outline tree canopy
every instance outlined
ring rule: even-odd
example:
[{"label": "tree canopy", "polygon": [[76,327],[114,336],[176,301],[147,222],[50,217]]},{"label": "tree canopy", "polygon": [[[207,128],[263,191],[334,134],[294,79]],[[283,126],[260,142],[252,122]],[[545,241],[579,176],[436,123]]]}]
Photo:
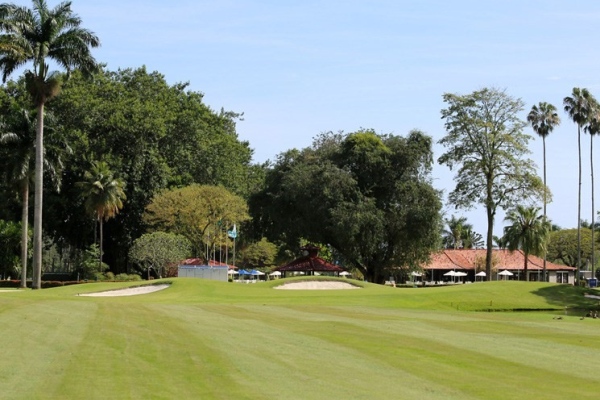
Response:
[{"label": "tree canopy", "polygon": [[[205,248],[211,250],[216,246],[224,245],[230,240],[226,233],[228,226],[241,223],[249,219],[247,204],[243,198],[232,193],[223,187],[206,185],[193,185],[182,188],[163,191],[157,195],[148,206],[144,215],[144,220],[151,229],[176,233],[186,237],[193,245],[197,256],[203,253]],[[207,250],[206,259],[210,258]]]},{"label": "tree canopy", "polygon": [[51,9],[44,0],[32,0],[32,9],[8,3],[0,4],[0,67],[3,83],[16,70],[30,63],[32,68],[26,69],[24,73],[25,86],[37,111],[35,158],[34,236],[33,241],[33,288],[37,289],[41,288],[42,259],[42,235],[44,132],[44,105],[59,93],[65,76],[57,72],[50,72],[50,61],[67,71],[67,78],[75,68],[85,75],[89,75],[97,71],[99,66],[91,53],[91,48],[98,47],[101,42],[94,33],[82,27],[80,17],[71,10],[71,2],[64,2]]},{"label": "tree canopy", "polygon": [[504,230],[504,238],[510,251],[522,250],[524,254],[524,273],[522,279],[528,280],[528,257],[530,254],[539,256],[546,254],[548,237],[551,228],[550,224],[543,215],[538,214],[540,208],[532,207],[525,207],[517,204],[516,208],[510,210],[504,219],[510,223]]},{"label": "tree canopy", "polygon": [[582,227],[580,232],[581,250],[580,256],[578,257],[578,230],[577,228],[552,231],[549,236],[547,256],[548,260],[573,267],[577,267],[579,257],[584,261],[591,260],[591,249],[594,248],[596,252],[600,251],[600,246],[597,242],[592,246],[591,233],[591,229]]},{"label": "tree canopy", "polygon": [[429,256],[431,250],[437,247],[440,233],[440,194],[431,186],[430,175],[432,161],[431,138],[418,131],[412,131],[405,137],[377,134],[371,130],[361,130],[350,134],[332,133],[319,135],[311,147],[300,150],[294,149],[280,154],[276,162],[267,172],[265,187],[250,199],[250,208],[256,232],[273,240],[279,240],[296,249],[302,239],[331,246],[340,256],[345,264],[359,269],[368,281],[381,282],[397,268],[415,268]]},{"label": "tree canopy", "polygon": [[488,228],[486,240],[487,252],[486,272],[489,280],[491,276],[494,220],[498,208],[507,209],[518,204],[543,197],[543,193],[547,190],[536,173],[536,167],[532,160],[526,157],[530,152],[527,146],[531,136],[522,132],[526,123],[518,117],[525,104],[519,99],[514,99],[502,90],[485,88],[466,95],[460,95],[447,93],[442,96],[447,107],[441,111],[442,117],[445,121],[446,135],[438,142],[446,148],[446,152],[439,157],[438,162],[456,170],[455,178],[456,186],[449,196],[449,202],[459,208],[471,209],[476,204],[484,205],[486,211]]},{"label": "tree canopy", "polygon": [[146,233],[136,240],[130,250],[130,257],[133,262],[146,269],[151,268],[155,269],[159,277],[168,276],[176,276],[176,270],[170,269],[170,265],[176,267],[178,263],[190,256],[192,248],[190,241],[183,236],[171,233],[161,232]]}]

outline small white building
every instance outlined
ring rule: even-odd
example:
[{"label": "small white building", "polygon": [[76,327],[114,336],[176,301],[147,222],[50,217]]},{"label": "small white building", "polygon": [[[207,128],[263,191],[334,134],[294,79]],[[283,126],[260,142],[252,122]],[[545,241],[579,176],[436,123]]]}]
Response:
[{"label": "small white building", "polygon": [[184,260],[178,267],[178,277],[187,277],[207,279],[228,282],[228,274],[229,266],[226,264],[210,262],[208,264],[204,262],[204,260],[196,258]]}]

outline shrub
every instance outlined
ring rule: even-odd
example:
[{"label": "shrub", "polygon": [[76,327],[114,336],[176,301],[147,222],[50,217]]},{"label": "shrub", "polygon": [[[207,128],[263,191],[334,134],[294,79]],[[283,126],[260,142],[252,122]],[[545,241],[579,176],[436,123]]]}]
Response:
[{"label": "shrub", "polygon": [[0,280],[0,288],[18,288],[20,285],[21,280]]}]

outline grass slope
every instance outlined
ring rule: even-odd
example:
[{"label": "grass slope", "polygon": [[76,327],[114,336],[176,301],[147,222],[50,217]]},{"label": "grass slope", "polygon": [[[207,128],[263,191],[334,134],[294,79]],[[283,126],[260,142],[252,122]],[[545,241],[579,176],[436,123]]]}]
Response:
[{"label": "grass slope", "polygon": [[[597,307],[598,301],[584,298],[582,290],[568,286],[518,282],[496,282],[438,288],[398,289],[356,282],[363,290],[295,291],[273,290],[274,282],[247,285],[192,279],[173,279],[170,289],[140,296],[104,298],[80,297],[76,294],[128,286],[132,283],[100,283],[34,291],[0,293],[0,333],[4,341],[0,371],[0,392],[3,399],[158,399],[189,398],[216,399],[466,399],[597,398],[600,364],[600,320],[580,319],[582,312],[564,307]],[[465,312],[466,310],[557,309],[561,313],[537,312]]]}]

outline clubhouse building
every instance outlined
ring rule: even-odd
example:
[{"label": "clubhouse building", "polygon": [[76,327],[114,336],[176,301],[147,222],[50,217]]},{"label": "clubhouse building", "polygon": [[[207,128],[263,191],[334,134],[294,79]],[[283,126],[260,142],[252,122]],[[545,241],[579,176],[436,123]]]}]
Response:
[{"label": "clubhouse building", "polygon": [[[423,281],[439,283],[457,281],[453,275],[458,272],[459,281],[472,282],[479,280],[485,280],[485,271],[486,249],[444,249],[431,255],[430,262],[422,266],[425,273]],[[519,250],[512,252],[508,250],[500,250],[494,249],[492,253],[492,276],[489,280],[522,280],[524,272],[524,253]],[[548,281],[554,283],[574,284],[576,268],[557,264],[546,261],[546,269],[548,276]],[[529,255],[526,281],[543,281],[543,259],[537,256]]]}]

